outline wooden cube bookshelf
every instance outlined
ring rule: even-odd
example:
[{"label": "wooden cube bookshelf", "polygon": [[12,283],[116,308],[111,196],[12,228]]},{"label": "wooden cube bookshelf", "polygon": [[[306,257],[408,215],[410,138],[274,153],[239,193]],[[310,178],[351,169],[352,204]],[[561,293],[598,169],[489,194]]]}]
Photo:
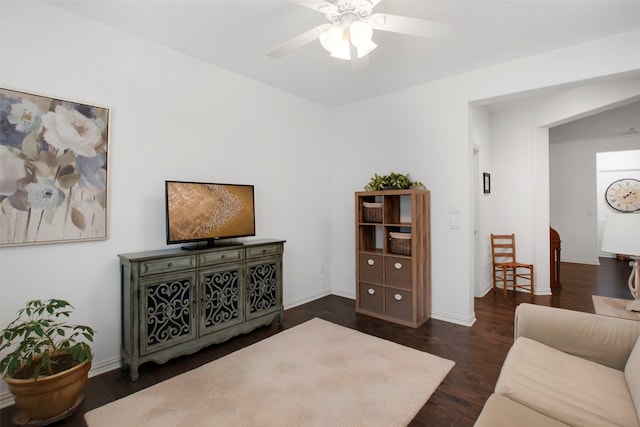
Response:
[{"label": "wooden cube bookshelf", "polygon": [[[356,312],[413,327],[418,327],[431,317],[430,215],[430,194],[428,190],[413,189],[357,192],[355,196],[356,248]],[[406,233],[410,236],[410,251],[399,252],[396,244],[392,247],[390,239],[391,233]],[[365,203],[380,203],[381,215],[372,216],[370,211],[365,217]],[[381,218],[380,222],[370,222],[365,219]],[[409,244],[405,239],[404,245]]]}]

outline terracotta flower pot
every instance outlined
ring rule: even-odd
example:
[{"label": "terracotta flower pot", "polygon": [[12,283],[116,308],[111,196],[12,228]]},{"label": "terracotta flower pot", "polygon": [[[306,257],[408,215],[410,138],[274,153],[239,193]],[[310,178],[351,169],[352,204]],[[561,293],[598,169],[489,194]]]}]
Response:
[{"label": "terracotta flower pot", "polygon": [[10,392],[14,395],[16,405],[24,414],[28,418],[34,420],[45,420],[61,414],[73,407],[83,391],[92,362],[86,361],[65,371],[49,376],[40,376],[36,383],[31,379],[16,379],[5,376],[4,380],[8,383]]}]

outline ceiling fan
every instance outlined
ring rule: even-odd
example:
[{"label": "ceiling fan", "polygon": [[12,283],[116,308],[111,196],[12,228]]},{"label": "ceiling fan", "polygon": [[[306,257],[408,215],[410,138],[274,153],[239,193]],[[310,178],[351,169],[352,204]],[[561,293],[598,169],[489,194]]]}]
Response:
[{"label": "ceiling fan", "polygon": [[280,58],[318,39],[323,47],[330,52],[332,57],[349,60],[355,65],[360,61],[367,59],[367,55],[378,46],[372,41],[373,30],[380,30],[428,38],[443,39],[449,34],[449,25],[439,22],[382,13],[373,13],[373,8],[382,0],[290,0],[292,2],[324,14],[329,22],[320,25],[287,41],[268,52],[269,57]]}]

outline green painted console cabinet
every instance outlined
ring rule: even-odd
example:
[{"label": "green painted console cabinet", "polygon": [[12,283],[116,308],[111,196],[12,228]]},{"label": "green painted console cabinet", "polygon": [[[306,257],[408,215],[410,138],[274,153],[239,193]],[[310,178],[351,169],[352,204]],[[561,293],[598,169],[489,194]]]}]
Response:
[{"label": "green painted console cabinet", "polygon": [[282,286],[282,270],[283,240],[256,240],[204,249],[188,250],[176,248],[146,252],[120,254],[122,310],[122,344],[121,353],[124,369],[128,368],[131,380],[139,379],[138,369],[141,364],[148,361],[163,363],[174,357],[192,353],[206,346],[225,341],[232,337],[271,323],[275,318],[283,321]]}]

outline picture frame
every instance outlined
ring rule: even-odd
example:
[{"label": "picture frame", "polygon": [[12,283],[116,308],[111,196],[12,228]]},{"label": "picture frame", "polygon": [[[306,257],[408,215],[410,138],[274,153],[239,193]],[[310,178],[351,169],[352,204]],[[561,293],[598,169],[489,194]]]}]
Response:
[{"label": "picture frame", "polygon": [[486,172],[484,172],[483,175],[483,193],[485,194],[489,194],[491,191],[491,185],[490,178],[490,174]]},{"label": "picture frame", "polygon": [[109,202],[108,181],[108,164],[110,112],[109,108],[19,91],[0,87],[0,193],[0,246],[9,246],[101,240],[108,240],[108,206]]}]

